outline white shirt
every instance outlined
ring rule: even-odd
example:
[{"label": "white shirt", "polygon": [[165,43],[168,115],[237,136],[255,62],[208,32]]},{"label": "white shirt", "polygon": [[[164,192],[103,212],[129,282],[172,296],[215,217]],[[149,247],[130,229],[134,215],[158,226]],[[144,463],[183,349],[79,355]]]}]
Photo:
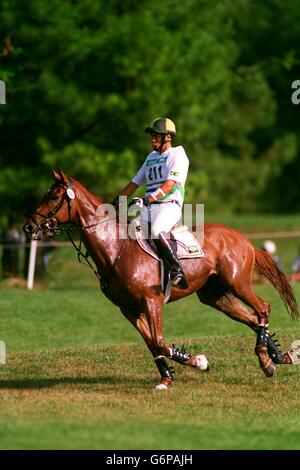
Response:
[{"label": "white shirt", "polygon": [[177,201],[182,208],[184,197],[184,188],[189,166],[189,161],[184,149],[181,145],[177,147],[171,147],[161,154],[156,151],[151,152],[147,157],[143,165],[132,180],[135,184],[142,185],[147,185],[146,196],[148,196],[163,184],[168,179],[174,180],[176,183],[172,190],[158,201],[164,202]]}]

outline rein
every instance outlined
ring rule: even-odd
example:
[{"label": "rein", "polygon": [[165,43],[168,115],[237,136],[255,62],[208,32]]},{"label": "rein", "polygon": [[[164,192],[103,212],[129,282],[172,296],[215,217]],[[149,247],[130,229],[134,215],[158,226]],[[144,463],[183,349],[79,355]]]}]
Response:
[{"label": "rein", "polygon": [[[88,265],[92,270],[101,283],[101,287],[103,291],[108,288],[109,281],[112,275],[112,273],[117,263],[120,259],[125,247],[126,238],[120,248],[119,252],[110,268],[107,278],[105,280],[95,268],[89,260],[89,254],[87,250],[84,254],[81,248],[82,246],[82,235],[79,228],[77,226],[76,230],[80,232],[80,238],[78,247],[69,232],[75,231],[71,228],[65,228],[61,227],[57,229],[60,232],[65,232],[68,238],[77,252],[77,258],[79,263]],[[83,227],[82,226],[82,230],[86,230],[106,222],[110,220],[114,220],[114,218],[112,217],[99,222]],[[83,257],[86,263],[81,262]]]},{"label": "rein", "polygon": [[[81,249],[82,243],[82,236],[80,232],[80,237],[79,246],[77,246],[75,242],[72,238],[70,234],[71,230],[73,229],[62,229],[61,227],[60,231],[64,231],[66,233],[69,240],[71,242],[77,253],[77,258],[79,263],[84,264],[91,268],[94,273],[101,282],[102,279],[99,272],[97,271],[89,260],[89,256],[90,256],[87,250],[86,249],[86,253],[83,253]],[[85,263],[83,262],[82,261],[82,257],[85,261]]]}]

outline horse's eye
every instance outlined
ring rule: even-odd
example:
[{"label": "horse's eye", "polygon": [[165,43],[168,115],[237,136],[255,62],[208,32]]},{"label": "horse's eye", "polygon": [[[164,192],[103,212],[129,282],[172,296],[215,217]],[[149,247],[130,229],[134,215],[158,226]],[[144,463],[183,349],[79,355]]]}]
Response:
[{"label": "horse's eye", "polygon": [[49,198],[52,200],[56,200],[60,197],[57,195],[53,195]]}]

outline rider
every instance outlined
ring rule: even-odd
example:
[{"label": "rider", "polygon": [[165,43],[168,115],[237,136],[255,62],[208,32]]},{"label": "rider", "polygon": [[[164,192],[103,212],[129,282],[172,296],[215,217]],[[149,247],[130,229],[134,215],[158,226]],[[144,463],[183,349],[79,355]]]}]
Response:
[{"label": "rider", "polygon": [[[185,290],[188,286],[185,278],[176,253],[169,242],[168,232],[180,221],[184,197],[184,187],[188,171],[189,161],[184,149],[182,146],[172,147],[173,138],[176,134],[176,128],[174,122],[167,118],[157,118],[144,131],[150,135],[153,150],[148,156],[136,175],[128,185],[121,191],[120,196],[131,196],[140,185],[147,185],[146,196],[143,200],[144,204],[147,208],[140,216],[143,220],[145,217],[150,218],[151,224],[151,236],[163,260],[167,265],[170,271],[170,277],[172,285],[176,285]],[[118,195],[113,202],[116,207],[118,204]]]}]

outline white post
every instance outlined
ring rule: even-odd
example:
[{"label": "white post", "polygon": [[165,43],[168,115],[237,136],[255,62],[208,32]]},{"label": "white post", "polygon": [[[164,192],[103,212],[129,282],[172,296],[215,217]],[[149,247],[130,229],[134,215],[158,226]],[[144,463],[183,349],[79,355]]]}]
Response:
[{"label": "white post", "polygon": [[37,240],[31,240],[30,250],[29,263],[28,271],[27,284],[27,289],[31,290],[33,289],[34,279],[36,260],[37,244]]},{"label": "white post", "polygon": [[6,104],[6,86],[4,81],[0,80],[0,104]]},{"label": "white post", "polygon": [[0,364],[6,364],[6,346],[4,341],[0,340]]}]

